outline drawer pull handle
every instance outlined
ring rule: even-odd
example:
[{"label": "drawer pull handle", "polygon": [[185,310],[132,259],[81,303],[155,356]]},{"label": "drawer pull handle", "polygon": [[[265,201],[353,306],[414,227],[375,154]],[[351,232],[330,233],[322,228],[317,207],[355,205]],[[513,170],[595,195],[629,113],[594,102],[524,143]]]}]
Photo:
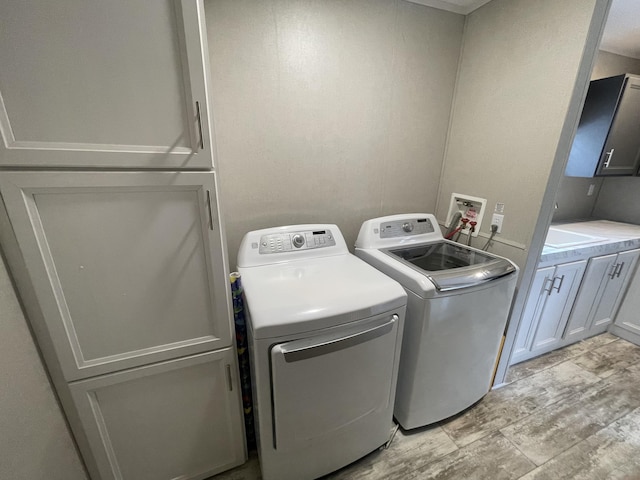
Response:
[{"label": "drawer pull handle", "polygon": [[612,267],[611,273],[609,275],[610,279],[614,279],[615,278],[619,263],[615,263]]},{"label": "drawer pull handle", "polygon": [[[551,290],[553,290],[555,289],[559,294],[562,287],[565,276],[565,275],[560,276],[562,277],[554,277],[551,287]],[[556,279],[558,279],[560,280],[558,285],[556,288],[555,283]],[[549,294],[551,294],[551,291],[550,292]]]},{"label": "drawer pull handle", "polygon": [[[555,283],[555,277],[551,278],[547,277],[548,278],[545,278],[543,286],[543,292],[545,292],[550,296],[552,292],[554,281]],[[547,288],[547,282],[551,282],[549,286],[549,288]]]},{"label": "drawer pull handle", "polygon": [[619,266],[616,271],[615,275],[619,278],[621,274],[623,268],[625,264],[625,262],[623,262],[619,264]]}]

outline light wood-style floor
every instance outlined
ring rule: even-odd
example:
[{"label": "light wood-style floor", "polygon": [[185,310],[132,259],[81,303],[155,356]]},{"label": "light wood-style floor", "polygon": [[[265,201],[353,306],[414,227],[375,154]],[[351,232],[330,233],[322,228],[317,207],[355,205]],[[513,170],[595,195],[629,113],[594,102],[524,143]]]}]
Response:
[{"label": "light wood-style floor", "polygon": [[[362,459],[324,478],[328,480],[430,479],[493,480],[512,479],[541,480],[640,479],[640,347],[608,334],[603,334],[512,367],[507,378],[508,386],[492,391],[476,405],[454,418],[430,428],[408,431],[399,430],[389,448],[373,452]],[[215,480],[260,480],[257,456],[253,453],[245,465],[217,476]]]}]

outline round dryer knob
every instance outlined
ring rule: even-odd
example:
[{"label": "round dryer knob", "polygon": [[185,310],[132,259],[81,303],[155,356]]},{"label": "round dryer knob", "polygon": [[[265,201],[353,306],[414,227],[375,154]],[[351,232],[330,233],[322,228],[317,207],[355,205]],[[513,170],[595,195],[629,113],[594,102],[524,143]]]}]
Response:
[{"label": "round dryer knob", "polygon": [[408,222],[407,222],[402,225],[402,229],[406,232],[408,233],[413,231],[414,227],[414,225]]},{"label": "round dryer knob", "polygon": [[295,234],[292,238],[293,247],[300,248],[305,244],[305,239],[303,235],[301,234]]}]

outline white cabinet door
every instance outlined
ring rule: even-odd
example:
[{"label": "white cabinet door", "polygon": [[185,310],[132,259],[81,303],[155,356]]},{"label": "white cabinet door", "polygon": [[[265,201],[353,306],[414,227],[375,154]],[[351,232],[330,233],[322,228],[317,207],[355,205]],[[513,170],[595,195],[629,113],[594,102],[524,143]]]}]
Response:
[{"label": "white cabinet door", "polygon": [[628,340],[640,345],[640,270],[629,274],[632,275],[626,294],[614,319],[614,323],[611,329],[612,332]]},{"label": "white cabinet door", "polygon": [[588,261],[588,265],[565,332],[564,338],[570,342],[578,341],[589,336],[589,331],[594,321],[597,309],[609,282],[616,269],[616,264],[617,254],[608,255],[592,258]]},{"label": "white cabinet door", "polygon": [[98,472],[90,472],[100,480],[138,480],[203,479],[242,463],[245,457],[238,387],[233,348],[217,351],[97,377],[72,383],[70,389],[90,447],[82,453],[94,457]]},{"label": "white cabinet door", "polygon": [[538,354],[541,350],[548,351],[554,348],[560,343],[586,267],[587,262],[585,260],[557,266],[552,283],[546,287],[549,291],[541,317],[534,338],[532,346],[532,352]]},{"label": "white cabinet door", "polygon": [[208,103],[208,70],[202,0],[66,0],[62,3],[43,0],[0,2],[0,166],[39,167],[195,168],[209,169],[213,166]]},{"label": "white cabinet door", "polygon": [[214,173],[181,172],[3,172],[0,178],[0,191],[3,197],[45,320],[42,329],[52,340],[66,380],[70,381],[154,362],[232,345],[231,318],[226,260],[216,201]]},{"label": "white cabinet door", "polygon": [[629,273],[634,271],[640,254],[640,250],[632,250],[627,252],[591,258],[565,332],[564,339],[570,343],[604,332],[611,323],[617,309],[621,302],[631,277]]},{"label": "white cabinet door", "polygon": [[548,295],[547,288],[552,280],[555,270],[555,265],[537,270],[531,286],[530,292],[525,306],[521,322],[514,346],[511,361],[512,364],[523,360],[531,356],[530,352],[534,336],[543,311],[545,302]]},{"label": "white cabinet door", "polygon": [[636,249],[618,254],[616,261],[616,268],[612,275],[608,276],[608,280],[602,297],[599,302],[595,311],[592,323],[590,327],[590,335],[599,333],[605,331],[607,326],[611,323],[626,291],[628,284],[631,279],[631,272],[635,271],[636,265],[640,256],[640,250]]}]

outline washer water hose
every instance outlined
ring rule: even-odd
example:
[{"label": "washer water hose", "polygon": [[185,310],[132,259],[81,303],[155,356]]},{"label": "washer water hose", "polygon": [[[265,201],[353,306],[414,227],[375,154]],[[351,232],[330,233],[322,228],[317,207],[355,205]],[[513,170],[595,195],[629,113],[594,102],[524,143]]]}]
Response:
[{"label": "washer water hose", "polygon": [[453,216],[451,221],[444,236],[445,239],[450,239],[455,233],[459,231],[461,227],[455,228],[462,217],[462,213],[458,210]]},{"label": "washer water hose", "polygon": [[467,244],[469,247],[471,244],[472,233],[475,231],[475,225],[476,227],[477,223],[476,221],[471,221],[469,222],[470,228],[470,230],[468,235]]}]

